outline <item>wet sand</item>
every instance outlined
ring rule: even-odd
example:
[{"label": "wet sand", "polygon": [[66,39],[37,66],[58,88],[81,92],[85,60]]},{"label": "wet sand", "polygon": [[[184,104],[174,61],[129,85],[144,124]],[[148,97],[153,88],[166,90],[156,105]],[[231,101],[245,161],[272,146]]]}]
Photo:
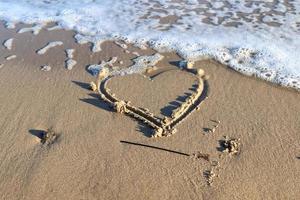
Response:
[{"label": "wet sand", "polygon": [[[151,138],[149,127],[125,115],[114,112],[109,105],[99,99],[99,95],[89,89],[89,83],[96,80],[86,70],[87,66],[117,56],[124,64],[117,64],[122,68],[130,66],[135,55],[109,42],[102,45],[102,52],[92,53],[90,44],[79,45],[74,42],[73,32],[60,30],[52,31],[42,31],[37,36],[30,33],[16,34],[16,30],[25,25],[18,25],[16,29],[8,30],[1,25],[0,43],[10,38],[15,38],[11,50],[7,50],[4,46],[0,47],[0,63],[4,65],[0,70],[0,147],[0,199],[7,199],[229,199],[297,199],[300,195],[299,185],[300,181],[300,153],[299,149],[300,133],[300,97],[299,92],[280,87],[249,77],[241,75],[211,60],[196,61],[195,68],[203,68],[208,76],[209,89],[208,98],[201,104],[200,109],[194,112],[177,126],[177,133],[169,137]],[[119,97],[130,101],[140,107],[147,107],[158,116],[167,115],[172,101],[188,92],[194,81],[173,64],[181,59],[174,53],[165,53],[163,60],[158,63],[158,69],[175,69],[156,76],[151,83],[140,75],[117,77],[112,80],[109,87]],[[225,136],[240,139],[240,148],[238,153],[234,155],[222,152],[221,142]],[[210,155],[210,161],[159,149],[119,142],[122,141],[134,142],[181,152],[190,155],[198,151]],[[52,127],[58,136],[50,145],[41,144],[40,133]],[[68,48],[75,48],[74,59],[78,62],[71,71],[65,68],[66,52]],[[62,41],[65,45],[54,47],[41,56],[35,52],[51,41]],[[151,55],[156,52],[150,49],[144,50],[129,46],[131,52],[137,51],[141,55]],[[213,128],[216,123],[211,120],[221,121],[219,125],[212,134],[204,130]],[[215,173],[210,186],[206,174],[207,170]],[[51,71],[40,71],[42,65],[51,65]],[[16,58],[8,61],[4,58],[15,54]],[[213,166],[218,162],[220,166]]]}]

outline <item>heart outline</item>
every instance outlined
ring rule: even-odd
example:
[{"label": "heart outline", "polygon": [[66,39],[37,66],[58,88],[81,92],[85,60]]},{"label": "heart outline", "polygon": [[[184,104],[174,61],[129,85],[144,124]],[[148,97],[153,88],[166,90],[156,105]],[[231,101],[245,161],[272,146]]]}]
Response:
[{"label": "heart outline", "polygon": [[107,72],[102,73],[104,74],[99,73],[97,84],[97,91],[100,96],[102,100],[108,103],[113,107],[115,111],[120,113],[125,114],[137,120],[142,122],[155,130],[155,132],[151,137],[161,137],[170,136],[175,133],[177,129],[175,127],[179,124],[185,119],[194,111],[198,109],[202,103],[207,98],[208,89],[208,85],[206,77],[203,73],[203,69],[194,70],[185,68],[186,69],[181,70],[190,73],[196,77],[197,81],[197,85],[196,92],[192,93],[187,99],[187,101],[183,102],[178,108],[172,111],[171,118],[166,117],[162,119],[162,118],[156,116],[152,113],[147,110],[147,109],[136,107],[130,104],[130,102],[119,99],[112,93],[110,93],[110,89],[107,88],[107,84],[112,78],[121,75],[106,75]]}]

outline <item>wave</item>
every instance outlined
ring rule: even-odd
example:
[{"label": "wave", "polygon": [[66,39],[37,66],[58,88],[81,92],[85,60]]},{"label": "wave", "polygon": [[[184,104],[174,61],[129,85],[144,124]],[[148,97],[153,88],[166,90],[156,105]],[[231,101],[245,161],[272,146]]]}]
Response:
[{"label": "wave", "polygon": [[90,42],[94,43],[93,51],[101,51],[100,45],[105,40],[122,40],[142,48],[149,46],[160,52],[175,51],[184,58],[191,60],[197,60],[209,57],[229,66],[237,71],[250,76],[254,76],[285,86],[300,89],[300,58],[298,54],[300,50],[300,3],[293,1],[276,0],[256,1],[214,0],[210,1],[200,0],[90,0],[75,0],[71,1],[63,0],[0,0],[0,18],[6,21],[8,27],[14,27],[14,24],[19,22],[36,24],[37,29],[43,27],[49,22],[56,22],[61,28],[77,31],[76,40],[80,43]]}]

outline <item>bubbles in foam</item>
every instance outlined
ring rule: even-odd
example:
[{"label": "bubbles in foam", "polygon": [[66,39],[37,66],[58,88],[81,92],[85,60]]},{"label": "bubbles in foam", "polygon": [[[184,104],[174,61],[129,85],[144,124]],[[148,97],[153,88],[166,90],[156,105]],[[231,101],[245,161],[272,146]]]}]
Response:
[{"label": "bubbles in foam", "polygon": [[120,0],[116,1],[106,0],[76,0],[72,1],[62,0],[48,1],[26,0],[0,0],[0,18],[7,21],[7,26],[13,28],[16,22],[35,23],[34,29],[28,29],[24,31],[32,31],[37,34],[40,29],[45,26],[46,22],[56,22],[61,27],[74,30],[78,33],[75,38],[79,44],[90,42],[94,43],[93,51],[100,51],[101,43],[106,40],[122,40],[144,49],[149,46],[161,52],[174,50],[186,59],[193,60],[210,57],[237,70],[244,74],[254,76],[283,85],[300,89],[299,85],[300,79],[300,58],[298,54],[300,50],[300,21],[299,17],[300,7],[300,1],[281,1],[273,0],[263,1],[229,0],[225,1],[221,0],[202,1],[196,0],[151,0],[147,1],[133,0]]}]

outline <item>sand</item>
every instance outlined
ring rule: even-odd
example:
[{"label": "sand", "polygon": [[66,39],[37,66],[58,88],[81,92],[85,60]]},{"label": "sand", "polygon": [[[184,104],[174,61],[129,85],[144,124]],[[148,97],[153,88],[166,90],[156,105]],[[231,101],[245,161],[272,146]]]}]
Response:
[{"label": "sand", "polygon": [[[235,199],[298,199],[300,195],[300,153],[299,149],[300,133],[300,97],[299,92],[280,87],[237,73],[222,65],[211,60],[197,61],[193,67],[204,69],[205,73],[210,76],[208,80],[209,89],[207,99],[177,127],[177,132],[169,137],[151,138],[151,129],[142,123],[122,114],[114,112],[108,104],[100,100],[97,93],[89,90],[89,83],[96,79],[87,72],[87,66],[109,60],[113,57],[118,57],[118,67],[124,68],[133,64],[132,59],[138,57],[134,54],[125,52],[123,48],[111,42],[103,43],[100,52],[92,53],[90,44],[75,44],[72,31],[54,30],[50,31],[42,30],[36,36],[29,32],[23,33],[15,33],[22,27],[31,27],[23,24],[17,25],[16,29],[9,30],[0,25],[0,44],[10,38],[15,38],[10,52],[4,46],[0,47],[0,63],[4,65],[0,70],[0,147],[0,199]],[[110,89],[121,99],[128,100],[138,107],[147,108],[157,116],[168,115],[174,107],[170,103],[177,99],[177,103],[189,92],[195,80],[184,72],[177,68],[175,63],[181,59],[175,53],[164,53],[164,59],[158,63],[154,72],[143,74],[147,77],[157,74],[152,81],[140,75],[133,75],[113,78],[109,84]],[[224,136],[239,140],[240,145],[236,154],[224,153]],[[66,49],[75,49],[74,58],[77,63],[72,70],[65,69]],[[35,52],[50,41],[62,41],[64,45],[52,48],[45,54],[39,55]],[[142,50],[129,45],[126,50],[144,55],[151,55],[155,53],[152,49]],[[47,143],[42,143],[44,133],[51,128],[55,134]],[[12,54],[18,56],[9,62],[4,58]],[[40,69],[45,65],[51,66],[51,70],[46,72]],[[130,142],[153,146],[149,147],[131,144]],[[212,133],[205,130],[212,128],[219,124]],[[203,158],[205,154],[209,154],[209,161]]]}]

